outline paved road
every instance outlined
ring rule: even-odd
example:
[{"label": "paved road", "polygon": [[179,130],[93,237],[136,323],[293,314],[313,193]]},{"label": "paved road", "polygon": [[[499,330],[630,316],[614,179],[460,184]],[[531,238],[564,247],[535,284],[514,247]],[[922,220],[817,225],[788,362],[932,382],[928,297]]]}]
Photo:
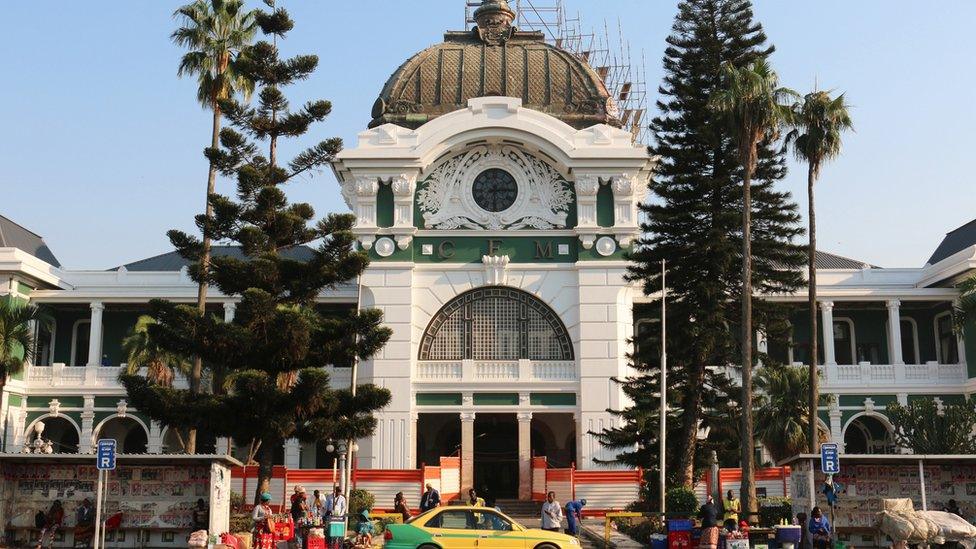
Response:
[{"label": "paved road", "polygon": [[[528,528],[539,528],[541,525],[541,518],[537,516],[533,517],[517,516],[512,516],[518,523]],[[595,543],[585,536],[580,536],[581,547],[584,549],[604,549],[604,543]]]}]

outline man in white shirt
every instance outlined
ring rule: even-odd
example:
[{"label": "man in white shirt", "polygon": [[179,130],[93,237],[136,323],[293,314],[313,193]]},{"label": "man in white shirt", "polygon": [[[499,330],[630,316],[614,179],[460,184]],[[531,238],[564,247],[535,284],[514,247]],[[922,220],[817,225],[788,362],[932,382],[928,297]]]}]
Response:
[{"label": "man in white shirt", "polygon": [[335,517],[339,518],[344,517],[347,511],[347,505],[345,496],[342,493],[339,487],[335,487],[333,493],[326,497],[325,503],[323,507],[323,518]]},{"label": "man in white shirt", "polygon": [[562,509],[560,505],[555,499],[555,493],[551,491],[547,493],[547,498],[542,507],[541,528],[548,531],[559,532],[561,528],[562,514]]}]

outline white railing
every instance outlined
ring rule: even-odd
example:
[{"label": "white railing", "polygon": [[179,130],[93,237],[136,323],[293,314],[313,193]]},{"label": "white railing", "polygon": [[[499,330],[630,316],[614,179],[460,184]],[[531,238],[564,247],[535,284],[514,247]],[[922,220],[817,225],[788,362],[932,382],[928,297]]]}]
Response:
[{"label": "white railing", "polygon": [[[125,364],[118,366],[67,366],[61,363],[56,363],[51,366],[27,366],[26,371],[26,383],[29,388],[37,388],[56,387],[70,389],[93,388],[124,390],[118,380],[118,376],[127,368]],[[351,369],[328,366],[326,369],[330,375],[330,386],[338,388],[348,388],[351,380]],[[179,389],[188,389],[188,380],[182,374],[176,374],[173,383],[173,387]],[[146,376],[146,369],[142,368],[137,373],[142,376]]]},{"label": "white railing", "polygon": [[414,379],[419,382],[443,383],[456,382],[484,382],[488,383],[519,382],[561,382],[578,380],[576,361],[545,361],[515,360],[503,361],[455,360],[453,361],[422,361],[417,363]]},{"label": "white railing", "polygon": [[[969,377],[966,364],[940,364],[934,361],[919,365],[910,364],[902,365],[861,363],[853,365],[822,365],[818,367],[821,374],[822,390],[827,391],[854,388],[870,389],[875,387],[904,388],[959,386],[967,382]],[[712,368],[729,377],[735,385],[741,385],[741,373],[738,368],[720,366]],[[793,367],[807,368],[807,366],[796,362]]]}]

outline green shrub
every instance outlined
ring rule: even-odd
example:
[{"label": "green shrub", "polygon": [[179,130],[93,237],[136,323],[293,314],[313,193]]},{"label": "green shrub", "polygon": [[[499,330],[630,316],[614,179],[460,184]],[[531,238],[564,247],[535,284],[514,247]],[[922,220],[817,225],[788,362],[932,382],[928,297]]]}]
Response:
[{"label": "green shrub", "polygon": [[228,530],[229,529],[229,533],[250,532],[253,525],[250,513],[230,513]]},{"label": "green shrub", "polygon": [[375,496],[368,491],[360,489],[354,489],[350,491],[349,506],[349,514],[354,517],[358,517],[358,516],[362,510],[373,510],[375,503]]},{"label": "green shrub", "polygon": [[699,508],[698,500],[693,490],[685,487],[676,487],[667,491],[666,496],[666,502],[667,510],[669,515],[685,516],[690,518],[695,516]]},{"label": "green shrub", "polygon": [[792,506],[790,498],[780,497],[775,497],[771,498],[764,498],[759,500],[759,516],[760,526],[765,527],[771,527],[777,525],[785,518],[789,523],[792,519]]},{"label": "green shrub", "polygon": [[665,528],[663,523],[657,515],[652,517],[630,518],[619,518],[614,521],[619,531],[639,543],[644,545],[648,544],[652,534],[661,534],[665,533]]}]

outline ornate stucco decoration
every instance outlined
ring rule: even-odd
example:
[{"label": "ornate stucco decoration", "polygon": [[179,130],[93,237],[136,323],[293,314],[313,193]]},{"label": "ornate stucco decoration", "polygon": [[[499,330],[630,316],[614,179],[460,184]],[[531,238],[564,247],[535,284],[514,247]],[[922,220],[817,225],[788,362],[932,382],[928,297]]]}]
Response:
[{"label": "ornate stucco decoration", "polygon": [[485,270],[485,284],[490,285],[505,285],[507,282],[507,269],[510,259],[508,255],[501,256],[485,255],[482,260]]},{"label": "ornate stucco decoration", "polygon": [[[425,186],[417,193],[417,200],[426,229],[466,229],[509,230],[530,228],[537,229],[565,228],[573,193],[565,179],[546,162],[513,146],[482,145],[450,158],[433,169],[424,181]],[[478,205],[473,195],[474,180],[483,172],[493,168],[504,170],[513,176],[518,186],[517,196],[511,205],[502,211],[491,212]]]},{"label": "ornate stucco decoration", "polygon": [[474,16],[477,26],[477,34],[487,45],[500,45],[507,41],[511,35],[513,30],[512,23],[516,15],[511,9],[506,0],[484,0],[479,8],[475,11]]}]

